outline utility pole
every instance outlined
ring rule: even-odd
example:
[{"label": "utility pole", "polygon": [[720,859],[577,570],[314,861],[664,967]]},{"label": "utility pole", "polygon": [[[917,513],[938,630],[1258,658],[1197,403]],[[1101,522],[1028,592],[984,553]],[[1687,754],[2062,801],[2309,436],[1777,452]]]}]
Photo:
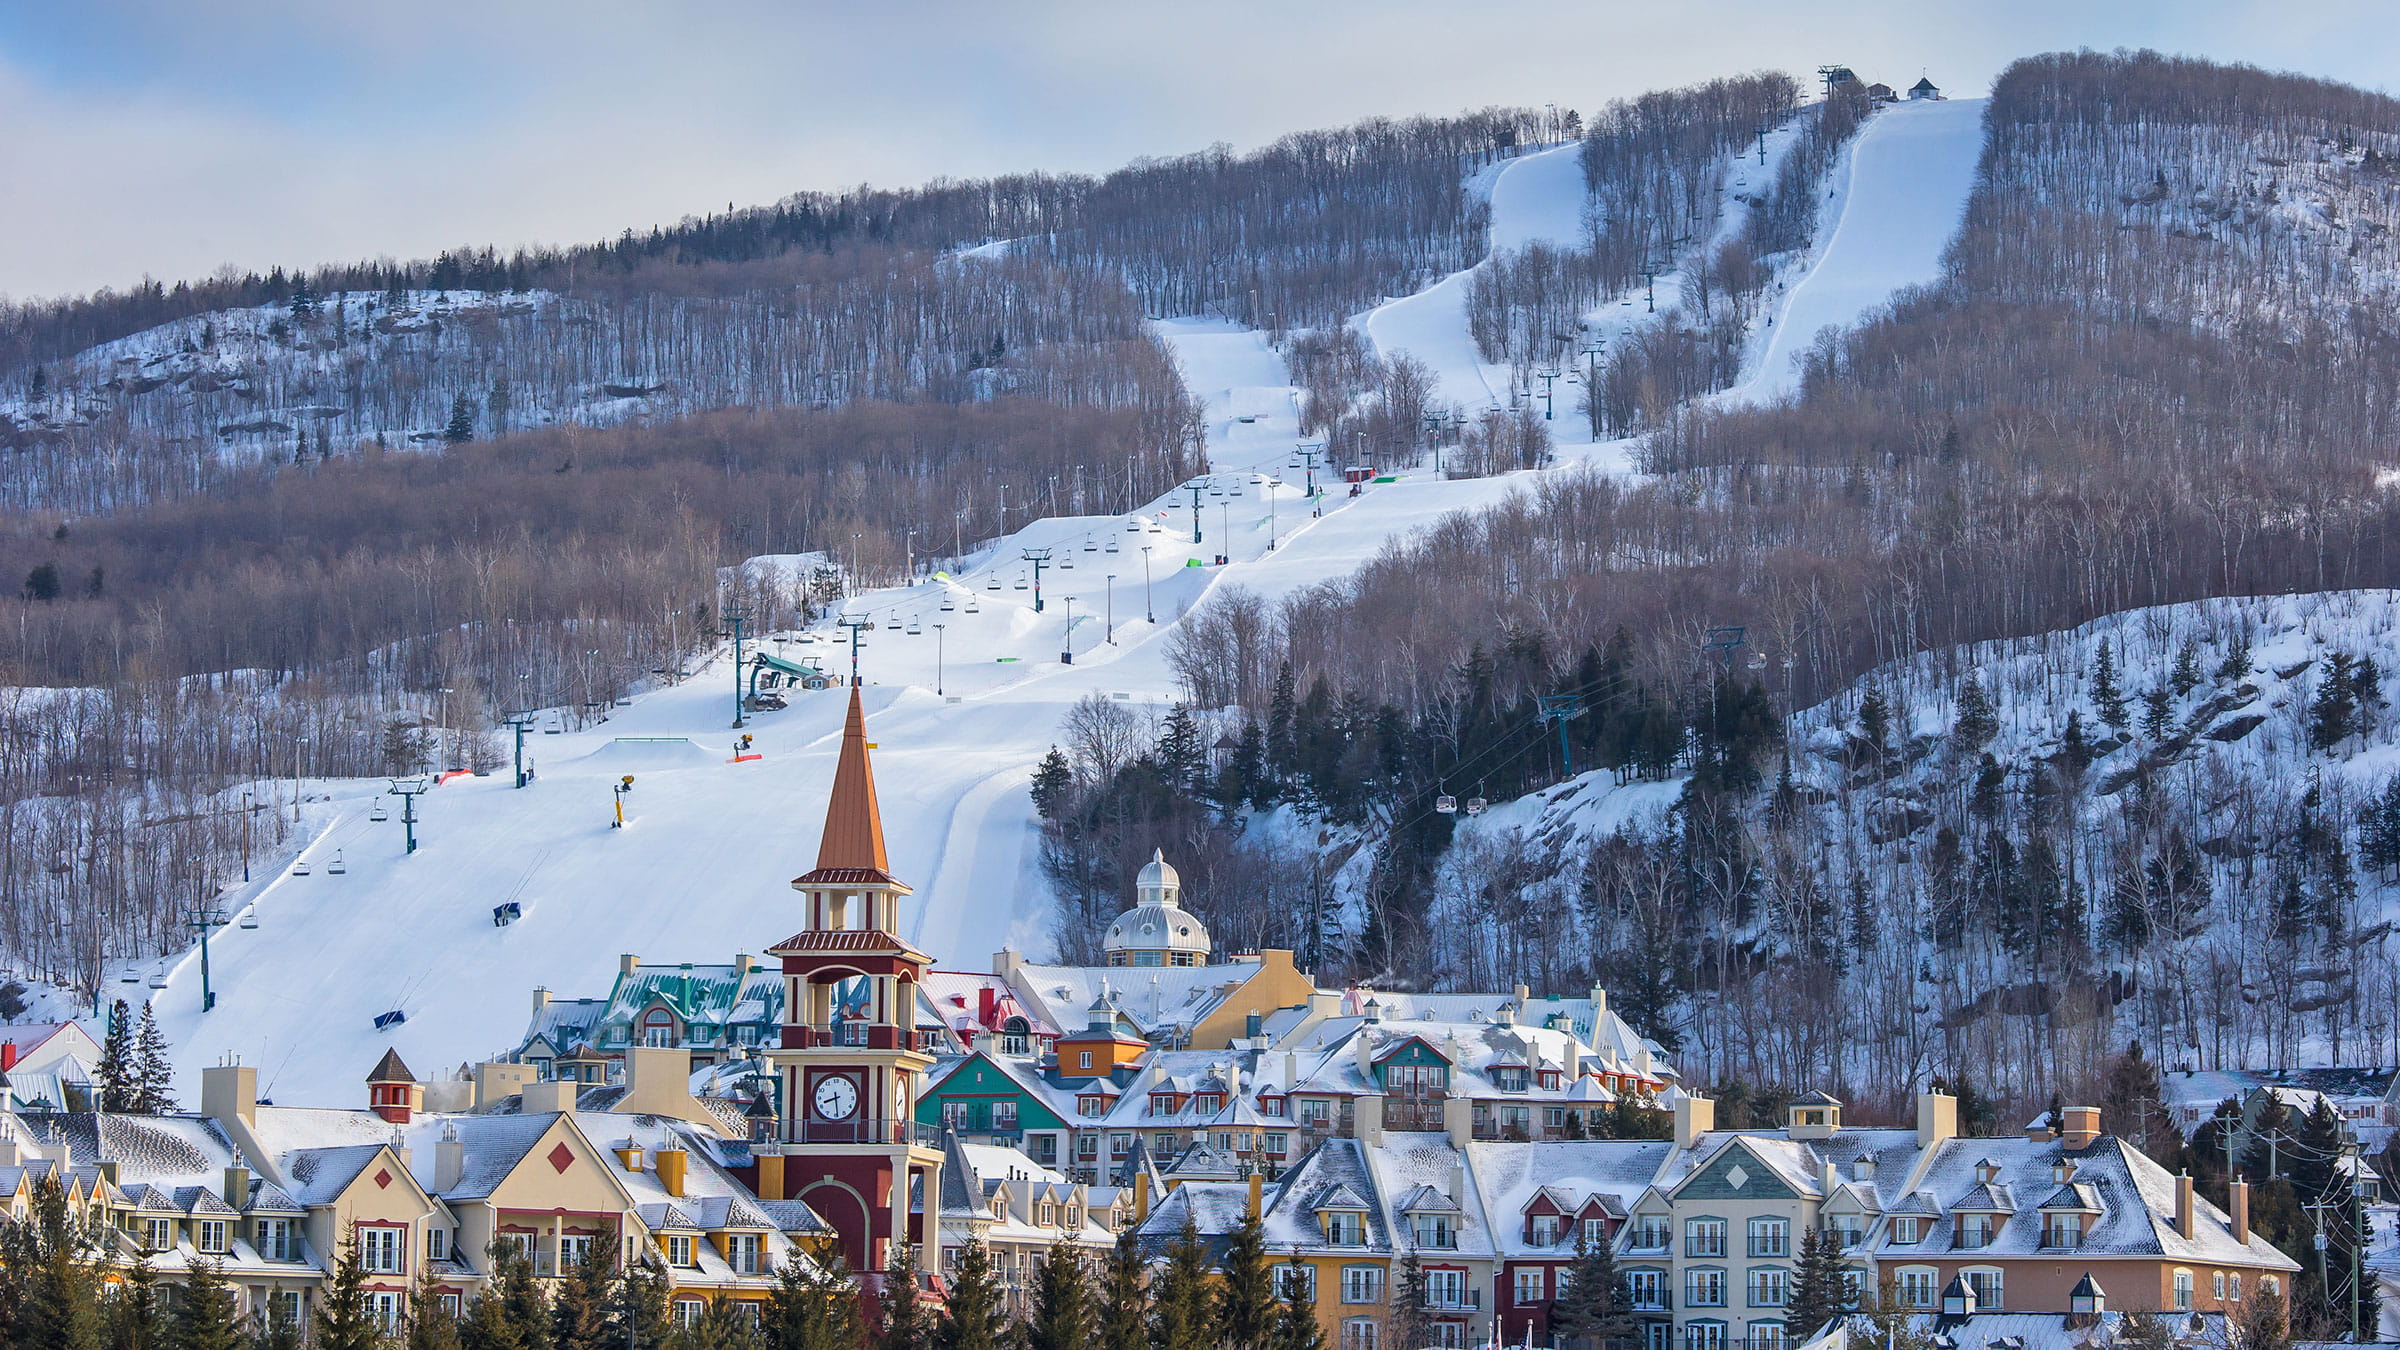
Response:
[{"label": "utility pole", "polygon": [[1155,616],[1152,601],[1150,562],[1153,546],[1143,545],[1140,550],[1143,556],[1144,566],[1145,601],[1145,620],[1147,624],[1155,625]]},{"label": "utility pole", "polygon": [[1192,542],[1197,545],[1203,541],[1201,522],[1201,494],[1206,485],[1206,479],[1195,479],[1185,485],[1185,489],[1192,493]]},{"label": "utility pole", "polygon": [[403,796],[403,819],[407,854],[413,854],[419,847],[414,832],[414,824],[418,821],[414,811],[414,801],[428,789],[429,782],[421,777],[391,780],[390,794]]},{"label": "utility pole", "polygon": [[294,740],[293,791],[293,821],[298,824],[301,819],[301,775],[303,747],[308,743],[308,738],[301,737]]},{"label": "utility pole", "polygon": [[851,684],[855,687],[864,684],[860,676],[858,653],[861,643],[862,630],[873,627],[874,621],[871,615],[854,615],[843,615],[837,622],[849,631],[850,659],[852,671]]},{"label": "utility pole", "polygon": [[[513,763],[514,767],[514,786],[520,789],[527,785],[527,776],[524,763],[524,748],[526,734],[537,718],[531,710],[506,714],[505,723],[512,728],[514,739]],[[737,689],[738,685],[738,667],[737,663]]]},{"label": "utility pole", "polygon": [[1539,697],[1540,717],[1556,723],[1564,777],[1571,778],[1575,775],[1567,731],[1567,722],[1582,715],[1583,710],[1577,697],[1572,695],[1547,695]]},{"label": "utility pole", "polygon": [[246,790],[243,794],[244,853],[243,878],[245,884],[251,880],[251,861],[253,823],[258,812],[269,808],[267,803],[256,801],[252,792]]},{"label": "utility pole", "polygon": [[185,915],[184,926],[198,931],[203,995],[203,1012],[213,1010],[215,1002],[212,984],[208,940],[210,930],[225,923],[225,914],[220,908],[204,905],[196,905]]},{"label": "utility pole", "polygon": [[744,629],[752,615],[748,608],[739,606],[726,609],[722,616],[730,626],[735,658],[733,670],[734,715],[731,727],[739,729],[745,725],[743,715],[742,673]]},{"label": "utility pole", "polygon": [[1587,359],[1587,368],[1585,381],[1588,418],[1590,422],[1590,433],[1596,441],[1601,431],[1602,404],[1598,392],[1597,358],[1606,349],[1603,339],[1594,338],[1583,346],[1579,352]]},{"label": "utility pole", "polygon": [[1044,600],[1041,589],[1041,580],[1044,567],[1049,563],[1053,551],[1048,548],[1024,548],[1022,558],[1033,565],[1034,612],[1039,613],[1044,611]]},{"label": "utility pole", "polygon": [[1006,509],[1006,497],[1010,486],[1004,483],[998,486],[998,537],[1005,538],[1007,533],[1005,521]]}]

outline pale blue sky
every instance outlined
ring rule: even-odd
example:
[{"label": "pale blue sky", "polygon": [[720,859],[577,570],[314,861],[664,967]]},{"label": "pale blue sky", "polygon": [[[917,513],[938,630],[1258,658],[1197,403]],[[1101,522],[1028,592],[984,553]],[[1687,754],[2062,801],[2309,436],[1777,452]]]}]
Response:
[{"label": "pale blue sky", "polygon": [[798,190],[1032,169],[1087,171],[1226,141],[1243,148],[1300,128],[1498,103],[1597,105],[1610,98],[1729,72],[1846,62],[1870,77],[1977,92],[2015,55],[2061,47],[2150,46],[2382,85],[2400,52],[2390,4],[2321,0],[2277,4],[2084,0],[1629,3],[1249,0],[832,4],[654,0],[422,0],[372,4],[335,0],[0,0],[0,295],[28,298],[240,267],[427,254],[457,243],[572,242]]}]

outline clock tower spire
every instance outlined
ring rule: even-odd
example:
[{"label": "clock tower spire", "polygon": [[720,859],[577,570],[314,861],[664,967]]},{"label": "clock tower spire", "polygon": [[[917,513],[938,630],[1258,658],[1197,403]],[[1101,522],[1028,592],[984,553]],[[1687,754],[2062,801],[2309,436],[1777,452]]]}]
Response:
[{"label": "clock tower spire", "polygon": [[859,688],[853,686],[816,866],[790,883],[802,899],[806,927],[768,950],[781,960],[786,999],[779,1044],[765,1052],[782,1098],[780,1140],[753,1149],[778,1164],[759,1168],[763,1198],[802,1198],[839,1233],[844,1254],[854,1271],[887,1269],[892,1241],[922,1242],[930,1235],[911,1231],[911,1180],[921,1180],[931,1195],[943,1155],[931,1131],[913,1122],[922,1075],[934,1062],[916,1032],[917,990],[932,960],[900,936],[899,903],[911,890],[889,872]]}]

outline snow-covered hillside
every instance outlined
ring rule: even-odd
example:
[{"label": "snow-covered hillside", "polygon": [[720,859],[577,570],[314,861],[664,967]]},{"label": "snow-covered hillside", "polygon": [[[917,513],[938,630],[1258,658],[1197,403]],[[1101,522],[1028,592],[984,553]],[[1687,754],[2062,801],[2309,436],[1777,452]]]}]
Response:
[{"label": "snow-covered hillside", "polygon": [[[216,1010],[202,1013],[198,953],[177,960],[155,1001],[187,1073],[230,1053],[261,1066],[263,1088],[288,1100],[343,1100],[386,1043],[424,1072],[512,1047],[536,984],[567,994],[598,992],[622,950],[653,963],[725,959],[783,938],[796,920],[785,883],[812,859],[841,718],[838,693],[793,694],[789,708],[751,720],[758,759],[735,763],[730,651],[676,685],[641,697],[595,728],[529,736],[538,778],[521,792],[501,777],[457,779],[421,797],[420,852],[404,855],[399,819],[372,820],[382,782],[310,783],[308,876],[281,871],[224,897],[233,921],[210,942]],[[1338,484],[1312,504],[1291,466],[1297,390],[1264,336],[1213,320],[1173,319],[1155,325],[1206,412],[1212,480],[1200,493],[1196,544],[1190,491],[1171,492],[1132,515],[1033,520],[955,574],[856,598],[847,613],[873,618],[859,653],[894,869],[915,888],[912,936],[947,965],[980,966],[1001,943],[1042,948],[1049,907],[1025,785],[1068,709],[1093,692],[1161,709],[1178,694],[1159,636],[1214,589],[1237,584],[1273,597],[1350,573],[1397,537],[1514,491],[1525,475],[1448,482],[1417,472],[1349,498]],[[1494,239],[1558,238],[1581,217],[1572,148],[1514,159],[1490,183]],[[1420,355],[1449,383],[1485,380],[1458,311],[1440,298],[1455,276],[1363,316],[1379,350]],[[849,651],[831,625],[810,634],[774,634],[769,649],[846,674]],[[1922,168],[1897,160],[1853,175],[1854,201],[1896,190],[1877,177]],[[611,783],[634,774],[627,829],[611,829]],[[1050,549],[1036,613],[1024,549]],[[1846,250],[1815,265],[1870,269],[1874,258]],[[1579,421],[1563,405],[1553,427],[1570,447]],[[492,907],[519,904],[522,920],[495,928]],[[394,1010],[408,1020],[379,1033],[372,1020]],[[1592,456],[1570,449],[1562,468]]]}]

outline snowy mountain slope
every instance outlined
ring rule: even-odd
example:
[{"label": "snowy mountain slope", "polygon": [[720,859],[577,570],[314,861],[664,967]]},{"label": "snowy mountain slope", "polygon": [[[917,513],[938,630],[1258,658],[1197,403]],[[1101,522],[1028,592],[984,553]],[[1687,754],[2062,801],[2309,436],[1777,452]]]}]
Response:
[{"label": "snowy mountain slope", "polygon": [[1852,328],[1903,289],[1930,284],[1941,277],[1943,256],[1958,228],[1975,181],[1983,138],[1984,99],[1905,102],[1878,110],[1848,148],[1818,232],[1814,264],[1785,290],[1763,329],[1765,347],[1752,359],[1747,379],[1720,397],[1729,402],[1769,402],[1791,396],[1799,387],[1798,360],[1825,328]]},{"label": "snowy mountain slope", "polygon": [[[423,850],[403,855],[398,820],[370,820],[382,782],[311,784],[309,877],[278,873],[225,896],[229,914],[254,913],[259,926],[218,929],[210,951],[218,1008],[201,1013],[197,952],[180,957],[155,1001],[186,1072],[231,1053],[259,1065],[268,1090],[293,1100],[346,1100],[385,1042],[426,1073],[513,1047],[536,984],[570,995],[599,991],[619,950],[656,962],[718,960],[780,940],[796,920],[785,881],[810,865],[838,734],[839,694],[802,694],[748,726],[763,760],[730,764],[733,675],[729,651],[676,686],[649,693],[591,730],[529,737],[539,777],[521,792],[501,778],[460,778],[421,797]],[[1350,498],[1333,488],[1315,517],[1287,460],[1297,436],[1294,387],[1264,336],[1217,321],[1175,318],[1155,325],[1202,402],[1218,493],[1203,490],[1195,545],[1190,492],[1173,491],[1130,516],[1035,519],[954,575],[856,597],[847,612],[876,619],[859,653],[894,869],[915,888],[912,937],[947,965],[978,966],[1003,943],[1042,949],[1049,906],[1025,784],[1071,706],[1095,692],[1162,709],[1178,692],[1157,637],[1217,586],[1241,584],[1273,597],[1350,573],[1391,541],[1455,511],[1499,501],[1520,475],[1446,482],[1415,475]],[[1493,238],[1521,242],[1580,229],[1580,181],[1570,146],[1513,160],[1491,182]],[[1445,377],[1485,378],[1457,312],[1440,303],[1454,277],[1367,315],[1367,328],[1386,349],[1434,353]],[[831,625],[772,647],[845,673],[849,650]],[[610,829],[610,782],[635,774],[628,829]],[[1036,614],[1024,548],[1052,549]],[[1664,789],[1589,795],[1630,811]],[[524,918],[494,928],[491,906],[514,900]],[[404,1011],[407,1022],[380,1034],[369,1024],[384,1011]],[[1568,414],[1552,424],[1571,445],[1581,421]]]}]

